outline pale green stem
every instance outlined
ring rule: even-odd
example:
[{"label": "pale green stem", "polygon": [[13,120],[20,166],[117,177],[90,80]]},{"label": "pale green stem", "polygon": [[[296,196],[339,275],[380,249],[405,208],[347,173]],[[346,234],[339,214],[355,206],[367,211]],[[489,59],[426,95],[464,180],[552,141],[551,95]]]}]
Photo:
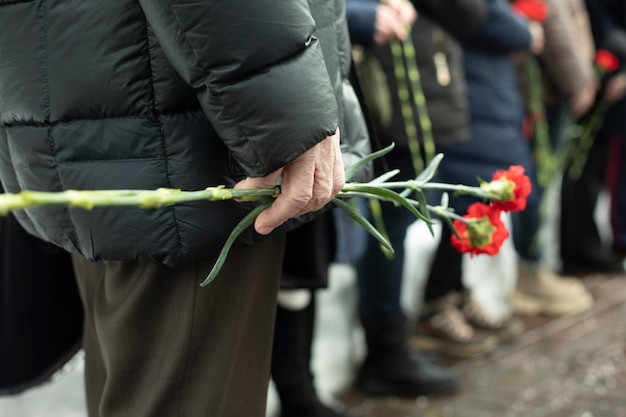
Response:
[{"label": "pale green stem", "polygon": [[529,87],[529,109],[534,121],[534,150],[536,162],[537,183],[543,188],[547,187],[557,169],[557,159],[551,145],[545,109],[543,102],[542,91],[541,73],[538,63],[533,55],[528,54],[525,58],[525,64]]},{"label": "pale green stem", "polygon": [[596,136],[610,105],[606,100],[600,100],[594,108],[587,124],[585,124],[581,133],[579,142],[574,152],[571,165],[568,171],[569,176],[574,180],[578,179],[581,175],[587,160],[591,148],[595,140]]},{"label": "pale green stem", "polygon": [[58,205],[81,208],[89,210],[99,206],[136,206],[142,208],[158,208],[186,202],[203,200],[212,201],[218,201],[234,199],[242,201],[273,199],[279,195],[280,191],[278,187],[271,189],[235,189],[218,186],[196,191],[182,191],[178,189],[161,188],[156,190],[69,190],[62,192],[50,192],[24,191],[18,194],[0,194],[0,215],[5,215],[9,212],[15,210],[41,206],[51,206]]},{"label": "pale green stem", "polygon": [[424,162],[421,155],[420,146],[414,119],[414,115],[413,108],[410,101],[410,95],[407,72],[405,67],[404,58],[404,53],[402,45],[398,40],[391,40],[389,43],[393,59],[394,73],[396,79],[398,99],[399,99],[401,115],[402,115],[409,148],[415,173],[418,174],[424,169]]}]

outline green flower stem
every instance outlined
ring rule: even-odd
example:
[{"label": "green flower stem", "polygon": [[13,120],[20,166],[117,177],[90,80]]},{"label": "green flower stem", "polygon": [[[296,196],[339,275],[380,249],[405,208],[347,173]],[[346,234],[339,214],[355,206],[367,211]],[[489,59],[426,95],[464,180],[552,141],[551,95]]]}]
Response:
[{"label": "green flower stem", "polygon": [[407,37],[402,44],[404,53],[404,57],[407,67],[408,76],[413,93],[414,102],[417,110],[418,118],[422,134],[426,166],[431,162],[435,155],[435,144],[432,131],[432,123],[428,113],[425,96],[421,82],[420,72],[419,72],[416,59],[416,52],[413,44],[410,29]]},{"label": "green flower stem", "polygon": [[587,160],[589,153],[599,129],[610,106],[610,103],[605,100],[600,100],[594,107],[591,115],[587,123],[582,128],[582,130],[578,144],[573,152],[572,161],[568,171],[569,176],[573,180],[577,180],[581,175]]},{"label": "green flower stem", "polygon": [[401,114],[403,118],[407,140],[414,170],[416,174],[420,173],[424,168],[424,162],[421,155],[419,141],[415,124],[413,108],[410,101],[410,95],[407,71],[405,66],[403,45],[398,40],[391,40],[389,43],[393,60],[394,74],[396,79],[397,89],[397,93],[399,101]]},{"label": "green flower stem", "polygon": [[529,87],[529,109],[533,118],[534,148],[534,154],[536,162],[537,183],[543,188],[547,187],[557,169],[557,158],[551,144],[542,93],[541,71],[535,57],[528,53],[525,59],[525,65]]},{"label": "green flower stem", "polygon": [[15,210],[41,206],[51,206],[58,205],[81,208],[89,210],[99,206],[136,206],[140,208],[158,208],[185,202],[204,200],[217,201],[234,199],[242,201],[273,199],[279,195],[280,191],[278,187],[271,189],[235,189],[219,186],[197,191],[182,191],[178,189],[161,188],[156,190],[69,190],[63,192],[50,192],[24,191],[18,194],[0,194],[0,215],[5,215],[9,212]]},{"label": "green flower stem", "polygon": [[[490,193],[479,187],[468,186],[460,184],[434,183],[435,182],[424,183],[413,180],[406,180],[408,181],[389,182],[374,185],[387,189],[408,189],[417,190],[434,189],[455,191],[457,193],[462,194],[466,194],[485,199],[498,200],[500,196]],[[363,184],[357,183],[347,183],[340,194],[344,196],[348,197],[362,190]]]}]

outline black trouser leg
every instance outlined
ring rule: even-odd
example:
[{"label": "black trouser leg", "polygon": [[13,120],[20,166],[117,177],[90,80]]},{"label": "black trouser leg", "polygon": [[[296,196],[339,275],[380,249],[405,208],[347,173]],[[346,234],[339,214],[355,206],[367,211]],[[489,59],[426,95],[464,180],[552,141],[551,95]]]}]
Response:
[{"label": "black trouser leg", "polygon": [[463,289],[462,276],[462,266],[463,254],[459,252],[451,245],[450,240],[452,232],[448,226],[443,224],[441,238],[431,266],[424,292],[424,302],[428,302],[443,297],[453,291],[459,291]]},{"label": "black trouser leg", "polygon": [[561,193],[560,240],[560,255],[563,260],[575,260],[582,256],[590,251],[599,251],[602,244],[600,235],[594,217],[595,208],[600,193],[606,186],[606,169],[608,161],[608,144],[604,142],[596,142],[592,147],[580,178],[573,180],[566,170],[563,175]]},{"label": "black trouser leg", "polygon": [[308,407],[314,407],[318,402],[313,383],[313,378],[310,367],[315,308],[315,302],[313,297],[308,306],[301,310],[291,310],[278,306],[277,310],[274,337],[274,346],[272,356],[272,376],[282,404],[283,412],[296,408],[300,409]]}]

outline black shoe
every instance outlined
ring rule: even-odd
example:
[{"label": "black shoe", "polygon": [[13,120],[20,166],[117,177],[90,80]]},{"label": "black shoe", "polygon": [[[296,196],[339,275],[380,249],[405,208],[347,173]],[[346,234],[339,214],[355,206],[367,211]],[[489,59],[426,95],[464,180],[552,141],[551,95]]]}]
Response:
[{"label": "black shoe", "polygon": [[594,273],[603,273],[607,274],[624,272],[624,262],[622,258],[608,250],[600,250],[596,251],[591,251],[579,256],[563,256],[561,274],[564,275],[576,275]]},{"label": "black shoe", "polygon": [[368,349],[368,353],[358,376],[358,385],[366,394],[374,396],[389,396],[412,397],[456,393],[458,389],[458,375],[439,364],[421,356],[415,351],[409,347],[404,318],[396,320],[368,320],[364,322]]},{"label": "black shoe", "polygon": [[[358,385],[367,395],[376,396],[387,396],[414,397],[447,394],[452,394],[458,392],[458,376],[450,370],[420,358],[415,357],[411,359],[401,358],[387,362],[379,360],[377,365],[364,367],[359,374]],[[396,365],[389,368],[384,367],[395,361]],[[403,368],[398,367],[402,361]]]},{"label": "black shoe", "polygon": [[300,407],[294,408],[286,408],[281,410],[280,417],[355,417],[349,414],[335,410],[321,403],[317,403],[316,405],[309,407],[304,408]]}]

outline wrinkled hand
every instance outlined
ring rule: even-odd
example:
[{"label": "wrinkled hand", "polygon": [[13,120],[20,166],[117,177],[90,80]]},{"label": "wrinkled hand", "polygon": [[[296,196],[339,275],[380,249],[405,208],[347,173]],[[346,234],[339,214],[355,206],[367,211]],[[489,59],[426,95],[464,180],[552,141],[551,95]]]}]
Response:
[{"label": "wrinkled hand", "polygon": [[594,103],[597,90],[598,86],[595,82],[588,82],[585,86],[575,93],[573,95],[570,100],[570,107],[572,112],[574,116],[579,117],[583,116],[591,107]]},{"label": "wrinkled hand", "polygon": [[[377,8],[375,22],[374,42],[378,45],[384,45],[393,39],[404,40],[408,35],[408,30],[412,23],[407,23],[407,21],[411,21],[410,12],[405,6],[396,6],[401,8],[400,12],[390,4],[384,3],[380,3]],[[411,3],[405,0],[393,0],[394,3],[402,2],[408,4],[412,7]]]},{"label": "wrinkled hand", "polygon": [[262,178],[248,178],[236,184],[234,188],[271,188],[276,186],[278,178],[282,176],[281,192],[272,205],[258,216],[255,222],[255,230],[260,234],[266,235],[289,219],[320,209],[330,202],[337,193],[342,190],[345,184],[345,175],[340,146],[340,134],[338,129],[335,134],[328,137],[284,167]]},{"label": "wrinkled hand", "polygon": [[609,78],[604,89],[604,93],[603,95],[604,99],[612,103],[616,102],[622,99],[626,94],[626,74],[620,73]]},{"label": "wrinkled hand", "polygon": [[543,28],[541,24],[535,21],[529,21],[529,30],[531,34],[531,40],[530,51],[535,54],[539,54],[543,51],[545,43],[545,37]]}]

